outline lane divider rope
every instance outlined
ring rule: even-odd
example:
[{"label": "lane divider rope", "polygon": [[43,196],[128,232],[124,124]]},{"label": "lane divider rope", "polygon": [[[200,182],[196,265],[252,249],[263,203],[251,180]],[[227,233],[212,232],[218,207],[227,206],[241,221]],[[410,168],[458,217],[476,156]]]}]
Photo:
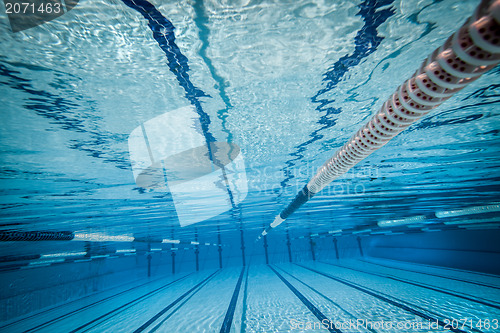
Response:
[{"label": "lane divider rope", "polygon": [[281,223],[306,202],[330,183],[342,175],[372,153],[386,144],[394,137],[485,73],[495,67],[500,61],[500,0],[483,0],[474,13],[461,28],[448,38],[444,44],[433,52],[422,64],[412,77],[404,82],[387,100],[376,114],[360,129],[328,160],[319,169],[316,174],[296,196],[293,200],[260,235],[259,239]]}]

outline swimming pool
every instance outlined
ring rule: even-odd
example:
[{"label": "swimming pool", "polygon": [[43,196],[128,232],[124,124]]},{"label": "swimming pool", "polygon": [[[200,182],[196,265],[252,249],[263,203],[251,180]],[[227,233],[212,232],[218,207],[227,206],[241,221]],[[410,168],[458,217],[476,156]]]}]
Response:
[{"label": "swimming pool", "polygon": [[496,332],[500,317],[499,242],[500,212],[499,68],[494,67],[351,168],[310,198],[298,196],[321,166],[381,109],[388,98],[417,71],[424,60],[462,26],[478,7],[479,1],[376,0],[354,1],[148,1],[144,0],[80,1],[61,1],[66,13],[17,32],[21,22],[3,12],[0,16],[1,185],[0,218],[0,332],[28,331],[291,332],[313,331],[350,332]]}]

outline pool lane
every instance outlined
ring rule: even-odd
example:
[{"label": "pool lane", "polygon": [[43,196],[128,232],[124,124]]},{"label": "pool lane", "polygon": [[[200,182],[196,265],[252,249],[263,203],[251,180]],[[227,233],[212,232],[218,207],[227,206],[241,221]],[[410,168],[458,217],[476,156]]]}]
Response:
[{"label": "pool lane", "polygon": [[457,293],[482,300],[491,304],[500,305],[500,279],[490,275],[475,274],[475,273],[463,271],[458,271],[450,269],[440,269],[436,267],[416,265],[404,263],[397,267],[393,267],[394,262],[382,260],[373,263],[355,260],[346,262],[362,269],[393,276],[400,278],[414,281],[418,281],[427,285],[444,290],[451,290]]},{"label": "pool lane", "polygon": [[[252,332],[328,332],[328,330],[320,326],[320,322],[317,318],[307,307],[273,271],[270,267],[262,265],[250,267],[248,273],[248,280],[246,297],[246,301],[244,305],[244,321],[239,329],[235,328],[234,332],[246,333]],[[317,325],[317,329],[305,330],[303,325]],[[289,278],[284,278],[289,281]]]},{"label": "pool lane", "polygon": [[[213,270],[206,272],[193,274],[163,289],[159,290],[153,290],[154,292],[146,296],[139,299],[132,299],[128,302],[124,303],[115,303],[106,311],[102,311],[98,316],[94,313],[94,319],[87,321],[82,326],[73,325],[74,329],[70,332],[93,332],[114,331],[133,332],[143,327],[145,324],[168,306],[180,298],[188,292],[192,292],[206,280],[218,272]],[[181,302],[177,301],[172,307]]]},{"label": "pool lane", "polygon": [[483,279],[481,278],[489,279],[494,284],[500,284],[500,275],[462,269],[449,267],[439,266],[427,264],[411,262],[404,261],[392,259],[372,257],[361,259],[355,259],[362,262],[373,263],[379,262],[388,264],[392,264],[394,266],[400,266],[419,267],[431,270],[435,270],[437,273],[452,274],[467,275],[473,279],[476,278]]},{"label": "pool lane", "polygon": [[[312,301],[325,313],[329,316],[328,321],[331,323],[341,322],[339,323],[347,323],[351,321],[357,321],[357,316],[345,309],[341,304],[337,303],[329,297],[312,286],[309,282],[305,282],[295,274],[291,274],[289,271],[294,270],[294,266],[288,266],[286,271],[285,269],[275,266],[294,285],[298,286],[304,296],[306,295]],[[374,329],[367,327],[366,330],[370,332],[375,333]],[[350,328],[344,328],[344,331],[350,331]],[[336,329],[341,332],[341,327]],[[294,283],[298,281],[298,285]],[[305,287],[303,290],[301,285]],[[332,328],[336,328],[334,324]]]},{"label": "pool lane", "polygon": [[116,308],[114,304],[124,304],[136,300],[138,301],[164,289],[187,277],[188,273],[174,277],[170,276],[150,280],[146,282],[141,278],[142,283],[136,281],[114,288],[57,306],[20,319],[15,322],[0,328],[0,332],[53,332],[59,330],[62,326],[69,332],[86,321],[90,321],[96,318],[102,313],[108,312]]},{"label": "pool lane", "polygon": [[[488,299],[476,296],[478,291],[468,289],[465,291],[458,291],[450,289],[450,285],[444,286],[437,286],[427,281],[422,281],[422,279],[408,279],[403,275],[404,271],[398,270],[397,274],[384,273],[380,273],[372,269],[364,267],[358,263],[354,262],[343,264],[331,262],[321,262],[333,266],[347,269],[356,272],[367,274],[373,276],[400,282],[408,285],[415,286],[425,289],[430,290],[450,296],[456,297],[470,302],[471,304],[476,303],[499,310],[500,310],[500,304],[498,300],[499,293],[487,293],[487,297],[493,298],[492,299]],[[497,300],[493,299],[497,295]]]},{"label": "pool lane", "polygon": [[140,327],[133,331],[134,333],[149,332],[155,332],[175,313],[190,299],[208,283],[218,272],[215,272],[207,277],[203,280],[194,286],[172,301],[165,302],[165,307],[141,325]]},{"label": "pool lane", "polygon": [[[405,332],[450,332],[441,328],[429,330],[429,320],[420,316],[416,312],[407,311],[382,298],[374,297],[363,290],[355,288],[351,285],[343,283],[339,280],[333,280],[327,276],[314,272],[304,267],[291,264],[283,264],[278,266],[285,272],[294,276],[288,280],[312,302],[331,320],[330,324],[339,328],[344,332],[392,332],[396,333]],[[412,326],[405,330],[403,326],[398,328],[399,324]],[[330,301],[325,301],[326,296]]]},{"label": "pool lane", "polygon": [[[491,321],[498,319],[500,315],[500,311],[494,308],[448,295],[432,290],[426,289],[416,286],[406,284],[402,282],[388,279],[350,270],[345,268],[333,266],[321,263],[308,263],[306,268],[319,274],[323,274],[337,281],[358,289],[374,297],[376,297],[397,306],[407,312],[409,311],[423,318],[433,321],[439,320],[439,325],[447,328],[446,324],[455,320],[461,321],[470,320],[477,324],[479,320],[483,321],[487,319]],[[481,332],[481,329],[460,326],[461,328],[450,328],[451,331],[458,332],[468,331],[477,332]]]},{"label": "pool lane", "polygon": [[103,331],[107,329],[115,331],[120,329],[124,325],[123,318],[126,318],[126,331],[130,331],[131,327],[137,322],[137,328],[143,322],[141,315],[155,309],[160,299],[167,297],[176,297],[179,292],[187,289],[201,280],[209,274],[206,273],[200,274],[181,275],[174,277],[170,277],[168,282],[148,284],[141,288],[136,289],[119,297],[110,299],[78,312],[72,313],[61,320],[36,330],[36,332],[74,332]]},{"label": "pool lane", "polygon": [[55,323],[67,317],[99,304],[146,286],[153,283],[164,284],[172,281],[171,277],[167,277],[163,277],[144,282],[144,279],[139,279],[122,284],[98,293],[90,294],[84,297],[38,311],[29,315],[20,317],[13,321],[4,323],[0,327],[0,332],[7,331],[24,331],[29,332]]},{"label": "pool lane", "polygon": [[[211,279],[182,305],[177,311],[173,310],[171,313],[167,313],[152,325],[150,330],[144,330],[147,332],[219,332],[225,323],[228,328],[231,322],[225,321],[227,313],[231,311],[235,294],[235,289],[241,288],[241,284],[238,286],[243,269],[240,267],[232,267],[223,270]],[[236,297],[235,303],[238,301]]]},{"label": "pool lane", "polygon": [[332,333],[343,333],[340,329],[334,326],[327,324],[331,321],[312,303],[286,279],[271,266],[269,266],[273,271],[282,281],[295,295],[313,314],[318,320],[325,329]]},{"label": "pool lane", "polygon": [[238,299],[240,292],[243,279],[245,271],[245,267],[243,267],[232,295],[231,301],[229,305],[221,328],[220,333],[230,333],[233,322],[235,310],[238,303]]},{"label": "pool lane", "polygon": [[448,284],[458,282],[457,286],[463,284],[467,284],[467,287],[474,286],[484,287],[486,292],[491,292],[494,290],[500,291],[500,276],[473,272],[448,268],[441,268],[433,266],[388,260],[384,260],[372,258],[358,261],[368,266],[375,266],[379,269],[385,269],[391,271],[403,271],[410,276],[417,276],[420,278],[423,276]]}]

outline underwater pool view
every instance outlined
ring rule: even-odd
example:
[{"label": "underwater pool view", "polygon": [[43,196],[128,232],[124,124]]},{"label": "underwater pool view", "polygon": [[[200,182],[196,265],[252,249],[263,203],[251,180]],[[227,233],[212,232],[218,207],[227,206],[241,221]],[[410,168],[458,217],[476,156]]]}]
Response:
[{"label": "underwater pool view", "polygon": [[[4,0],[0,23],[0,332],[323,332],[500,332],[500,84],[499,1],[453,0],[299,0],[295,1],[247,0],[25,0]],[[427,58],[466,22],[480,5],[491,16],[494,59],[483,74],[365,158],[299,205],[295,205],[320,167],[357,133]],[[48,4],[65,9],[57,16],[47,12]],[[42,16],[25,16],[36,8]]]}]

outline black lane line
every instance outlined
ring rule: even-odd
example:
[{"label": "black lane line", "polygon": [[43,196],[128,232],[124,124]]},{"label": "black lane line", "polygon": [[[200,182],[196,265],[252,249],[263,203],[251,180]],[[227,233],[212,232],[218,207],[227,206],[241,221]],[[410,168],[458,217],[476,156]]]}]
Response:
[{"label": "black lane line", "polygon": [[172,311],[162,320],[151,330],[147,333],[154,333],[174,314],[186,303],[196,294],[205,286],[207,285],[210,280],[207,280],[196,290],[190,295],[178,306]]},{"label": "black lane line", "polygon": [[[96,305],[103,302],[110,300],[130,291],[135,289],[160,280],[166,278],[164,277],[157,279],[133,287],[113,295],[92,303],[84,306],[68,313],[64,314],[49,321],[38,325],[26,331],[27,332],[33,331],[55,323],[56,322],[62,320],[64,318],[82,311],[88,308]],[[49,309],[33,315],[22,319],[13,323],[0,327],[3,328],[14,324],[19,322],[19,321],[28,319],[39,315],[45,312],[57,309],[59,307],[67,305],[74,302],[80,301],[84,298],[82,298],[69,303],[63,304],[54,308]],[[186,277],[192,274],[192,273],[185,276]],[[131,282],[133,283],[137,281]]]},{"label": "black lane line", "polygon": [[500,309],[500,305],[497,305],[489,302],[489,300],[477,298],[470,297],[466,295],[453,292],[449,290],[418,283],[410,280],[406,280],[391,276],[370,272],[355,268],[353,268],[337,264],[330,263],[326,262],[320,262],[325,264],[355,271],[364,273],[393,280],[407,284],[434,291],[466,300],[478,303],[486,306],[495,308],[496,309]]},{"label": "black lane line", "polygon": [[247,294],[248,288],[248,279],[250,267],[248,267],[247,270],[245,280],[244,290],[242,303],[242,309],[241,328],[241,333],[246,333],[246,316],[247,304],[247,300],[248,292]]},{"label": "black lane line", "polygon": [[[4,324],[0,327],[0,329],[10,326],[22,321],[26,321],[26,320],[40,315],[49,312],[57,310],[58,308],[65,307],[73,303],[78,302],[90,297],[96,296],[99,293],[93,293],[82,297],[83,298],[76,299],[64,304],[59,304],[49,308],[46,308],[38,312],[30,314],[25,317],[21,317],[12,322]],[[111,291],[113,290],[122,288],[138,282],[142,279],[137,279],[132,281],[110,288],[104,291],[105,292]],[[146,284],[158,281],[165,278],[165,276],[158,278],[137,286],[135,287],[140,287]],[[86,279],[78,279],[71,282],[82,281]],[[38,290],[48,289],[51,287],[45,287]],[[124,271],[129,271],[128,269]]]},{"label": "black lane line", "polygon": [[[471,274],[489,277],[493,278],[500,279],[500,275],[493,274],[481,272],[472,271],[468,270],[455,268],[438,266],[420,263],[410,262],[406,262],[401,260],[389,259],[385,259],[383,260],[392,261],[398,263],[408,264],[427,267],[436,269],[451,270],[449,271],[463,272]],[[370,264],[370,261],[360,260],[361,261],[369,262]]]},{"label": "black lane line", "polygon": [[222,326],[220,330],[220,333],[228,333],[230,332],[236,306],[244,274],[245,270],[245,267],[243,267],[233,293],[230,303],[223,322]]},{"label": "black lane line", "polygon": [[321,275],[348,286],[383,301],[399,308],[406,311],[416,315],[422,318],[432,322],[436,322],[442,327],[446,326],[448,330],[458,333],[466,333],[468,332],[459,329],[450,327],[450,325],[438,319],[432,317],[426,314],[394,300],[388,298],[365,288],[355,284],[333,276],[302,265],[296,264],[297,265],[304,268]]},{"label": "black lane line", "polygon": [[[433,316],[437,318],[441,317],[441,314],[439,314],[428,309],[423,308],[417,305],[413,304],[410,303],[392,296],[385,295],[387,298],[391,298],[395,301],[400,303],[404,305],[406,303],[408,307],[412,308],[419,309],[424,312],[428,313]],[[482,333],[482,331],[472,328],[471,330],[475,332]],[[372,289],[370,290],[373,292],[379,294],[384,297],[383,293],[379,293]],[[310,270],[307,266],[303,266],[302,267]],[[301,265],[297,264],[295,265],[299,266]],[[365,289],[369,290],[371,289],[367,288]],[[341,279],[339,278],[339,280],[343,280]],[[330,276],[327,277],[331,278]]]},{"label": "black lane line", "polygon": [[[316,293],[329,302],[344,312],[348,315],[353,319],[355,320],[358,318],[343,308],[338,304],[334,301],[325,295],[306,283],[301,280],[290,273],[286,271],[282,268],[278,267],[280,270],[299,282]],[[376,331],[369,327],[365,327],[371,332],[376,333]]]},{"label": "black lane line", "polygon": [[189,274],[173,281],[148,293],[124,304],[88,322],[69,332],[73,333],[83,329],[92,324],[118,311],[134,303],[137,303],[154,295],[155,294],[168,287],[175,283],[180,281],[184,279],[191,274]]},{"label": "black lane line", "polygon": [[167,306],[151,318],[141,326],[132,333],[138,333],[143,331],[146,329],[164,314],[178,303],[204,283],[210,279],[216,274],[220,271],[218,270],[190,289]]},{"label": "black lane line", "polygon": [[[447,276],[443,275],[435,274],[424,272],[413,270],[407,269],[403,269],[404,271],[417,273],[425,275],[433,276],[451,280],[467,283],[495,289],[500,289],[500,287],[494,286],[492,285],[479,282],[461,279]],[[360,261],[379,266],[393,269],[400,270],[402,270],[398,268],[393,266],[385,265],[368,261],[360,260]]]},{"label": "black lane line", "polygon": [[324,325],[324,323],[331,323],[331,321],[317,308],[303,295],[294,287],[280,274],[272,267],[268,266],[282,281],[295,295],[316,317],[322,324],[325,328],[334,333],[343,333],[332,325]]}]

